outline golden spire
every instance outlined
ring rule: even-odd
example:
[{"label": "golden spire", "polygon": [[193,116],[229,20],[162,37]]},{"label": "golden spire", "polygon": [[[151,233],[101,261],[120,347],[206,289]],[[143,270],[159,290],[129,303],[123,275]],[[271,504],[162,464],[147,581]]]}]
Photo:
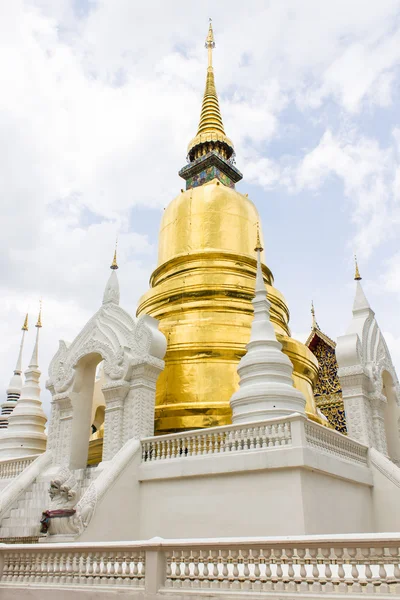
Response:
[{"label": "golden spire", "polygon": [[21,331],[28,331],[28,312],[25,317],[24,323],[21,329],[23,330]]},{"label": "golden spire", "polygon": [[358,264],[356,255],[354,255],[355,263],[355,271],[354,280],[358,281],[362,279],[360,275],[359,268],[358,269]]},{"label": "golden spire", "polygon": [[257,252],[258,251],[262,252],[263,250],[263,248],[261,244],[260,235],[259,222],[257,222],[257,235],[255,251]]},{"label": "golden spire", "polygon": [[116,242],[114,254],[112,263],[110,267],[113,270],[115,270],[119,268],[117,262],[117,247],[118,239]]},{"label": "golden spire", "polygon": [[42,327],[41,317],[42,307],[42,300],[40,300],[40,308],[37,322],[35,326],[35,327],[40,328]]},{"label": "golden spire", "polygon": [[208,65],[206,83],[197,135],[190,143],[188,147],[188,153],[190,160],[194,160],[214,149],[221,153],[223,157],[229,159],[232,155],[234,151],[233,144],[229,138],[225,135],[214,78],[214,74],[212,62],[212,52],[215,46],[214,36],[211,19],[205,45],[208,51]]}]

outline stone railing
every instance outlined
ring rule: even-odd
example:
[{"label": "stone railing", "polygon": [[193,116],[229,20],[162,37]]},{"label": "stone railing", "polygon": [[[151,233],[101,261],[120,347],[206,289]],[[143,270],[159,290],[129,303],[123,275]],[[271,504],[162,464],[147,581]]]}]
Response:
[{"label": "stone railing", "polygon": [[335,431],[311,421],[299,414],[295,414],[282,418],[277,418],[262,422],[218,427],[142,439],[142,462],[151,462],[163,460],[219,454],[295,446],[309,447],[351,462],[364,465],[368,465],[368,451],[367,447]]},{"label": "stone railing", "polygon": [[224,453],[290,446],[292,444],[291,425],[289,418],[285,419],[274,419],[269,421],[246,425],[233,425],[189,431],[181,434],[173,434],[142,439],[142,461],[146,462]]},{"label": "stone railing", "polygon": [[332,454],[340,458],[365,465],[368,465],[368,447],[336,431],[323,426],[307,419],[304,423],[306,441],[307,445],[318,450],[328,454]]},{"label": "stone railing", "polygon": [[312,536],[288,538],[229,538],[197,540],[163,540],[157,537],[147,542],[124,543],[52,544],[0,546],[0,590],[10,586],[21,588],[19,598],[24,598],[24,589],[34,586],[63,587],[63,598],[68,598],[68,590],[82,586],[101,590],[107,600],[106,588],[140,588],[144,598],[165,597],[169,595],[196,598],[206,594],[208,598],[217,598],[230,592],[239,597],[247,597],[250,592],[265,598],[299,594],[303,597],[348,597],[348,593],[368,597],[400,597],[400,534],[375,535],[371,534],[352,535]]},{"label": "stone railing", "polygon": [[9,479],[13,478],[17,476],[28,466],[36,459],[38,455],[32,456],[2,460],[0,460],[0,479]]}]

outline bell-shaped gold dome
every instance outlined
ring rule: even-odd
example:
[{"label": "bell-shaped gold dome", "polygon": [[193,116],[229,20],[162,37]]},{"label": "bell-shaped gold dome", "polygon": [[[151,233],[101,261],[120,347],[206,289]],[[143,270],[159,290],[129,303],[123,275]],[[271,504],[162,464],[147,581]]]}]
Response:
[{"label": "bell-shaped gold dome", "polygon": [[[215,45],[211,23],[205,45],[208,50],[208,71],[198,133],[189,145],[189,164],[179,172],[186,181],[187,190],[178,195],[165,210],[160,229],[158,264],[150,279],[151,289],[141,299],[137,314],[147,313],[158,319],[167,340],[165,367],[157,382],[156,399],[156,432],[160,433],[227,424],[231,421],[230,399],[238,385],[237,367],[249,341],[253,310],[251,300],[254,295],[256,260],[254,248],[257,237],[258,211],[249,198],[234,189],[235,183],[243,177],[233,164],[233,144],[225,134],[216,92],[212,64],[212,51]],[[267,266],[263,265],[263,274],[271,304],[271,319],[284,351],[292,361],[294,384],[306,397],[308,415],[318,420],[312,389],[313,382],[317,375],[318,365],[314,356],[303,344],[289,337],[289,313],[284,297],[273,285],[273,277]]]}]

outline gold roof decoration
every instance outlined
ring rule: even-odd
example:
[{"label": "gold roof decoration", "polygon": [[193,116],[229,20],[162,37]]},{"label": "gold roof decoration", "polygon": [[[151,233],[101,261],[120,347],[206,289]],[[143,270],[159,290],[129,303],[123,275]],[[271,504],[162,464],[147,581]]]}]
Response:
[{"label": "gold roof decoration", "polygon": [[305,344],[310,350],[317,338],[323,340],[329,347],[336,348],[336,343],[324,333],[322,332],[318,323],[316,320],[315,311],[314,305],[312,300],[311,305],[312,325],[310,334]]},{"label": "gold roof decoration", "polygon": [[259,251],[262,252],[263,250],[263,249],[260,238],[260,231],[259,222],[257,222],[257,234],[256,243],[255,252]]},{"label": "gold roof decoration", "polygon": [[42,327],[41,317],[42,311],[42,300],[40,300],[40,306],[38,318],[37,322],[35,326],[35,327],[40,328]]},{"label": "gold roof decoration", "polygon": [[315,310],[314,305],[312,300],[311,305],[312,325],[312,329],[320,329],[318,324],[316,320],[315,314]]},{"label": "gold roof decoration", "polygon": [[357,259],[356,255],[354,255],[355,263],[355,271],[354,280],[359,281],[362,279],[362,278],[359,271]]},{"label": "gold roof decoration", "polygon": [[21,331],[28,331],[28,312],[25,317],[24,323],[21,329],[23,330]]},{"label": "gold roof decoration", "polygon": [[117,245],[118,241],[116,241],[114,254],[112,263],[110,267],[110,269],[115,270],[119,268],[117,262]]},{"label": "gold roof decoration", "polygon": [[214,36],[211,19],[205,45],[208,51],[208,65],[206,83],[201,112],[197,134],[191,141],[188,146],[188,154],[191,161],[195,158],[193,150],[197,147],[211,142],[223,144],[227,158],[231,157],[234,151],[234,147],[232,141],[227,137],[225,133],[216,90],[212,60],[212,52],[215,46]]}]

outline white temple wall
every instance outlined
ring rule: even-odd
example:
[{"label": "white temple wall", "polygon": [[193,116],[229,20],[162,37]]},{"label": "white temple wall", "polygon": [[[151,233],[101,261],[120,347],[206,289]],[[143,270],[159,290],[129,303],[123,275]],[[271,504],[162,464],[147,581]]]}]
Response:
[{"label": "white temple wall", "polygon": [[293,468],[285,470],[247,471],[196,478],[184,478],[168,480],[146,481],[141,484],[141,515],[140,540],[155,536],[168,537],[250,536],[265,535],[296,535],[316,533],[329,533],[368,532],[373,530],[371,487],[366,485],[348,481],[313,471]]},{"label": "white temple wall", "polygon": [[313,471],[303,470],[301,474],[302,484],[302,496],[305,518],[305,530],[307,534],[370,532],[382,530],[374,528],[374,513],[371,488],[364,485]]},{"label": "white temple wall", "polygon": [[286,471],[258,472],[239,472],[214,476],[151,481],[143,482],[141,486],[141,511],[140,538],[150,538],[156,536],[177,538],[192,537],[231,536],[285,535],[290,532],[294,535],[299,535],[305,532],[304,516],[301,495],[301,475],[298,470],[290,469]]},{"label": "white temple wall", "polygon": [[394,531],[400,531],[400,469],[388,459],[374,449],[370,449],[369,453],[371,470],[373,475],[374,486],[372,492],[374,511],[374,523],[375,531],[383,532]]}]

